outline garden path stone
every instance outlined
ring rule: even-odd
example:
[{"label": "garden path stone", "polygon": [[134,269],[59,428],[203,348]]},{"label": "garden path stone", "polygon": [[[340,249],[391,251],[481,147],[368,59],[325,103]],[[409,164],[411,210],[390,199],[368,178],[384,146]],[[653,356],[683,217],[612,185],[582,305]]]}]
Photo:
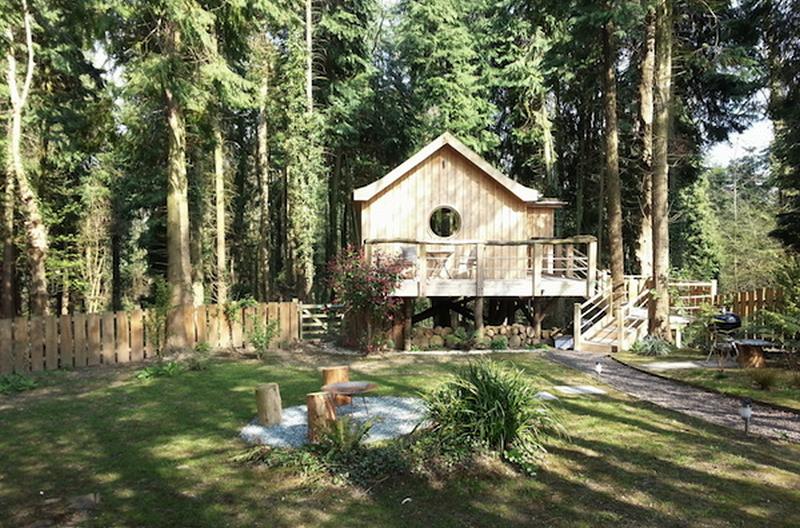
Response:
[{"label": "garden path stone", "polygon": [[[411,433],[424,417],[424,406],[420,398],[377,396],[366,397],[366,409],[361,397],[353,398],[353,404],[337,407],[336,411],[337,417],[348,416],[360,422],[373,421],[365,443],[396,438]],[[249,444],[258,444],[276,447],[299,447],[307,443],[307,410],[304,404],[283,409],[281,423],[277,425],[262,426],[256,418],[240,430],[240,437]]]},{"label": "garden path stone", "polygon": [[[595,362],[599,361],[603,366],[603,373],[600,378],[603,382],[620,391],[635,397],[684,414],[737,430],[743,431],[743,422],[738,413],[740,402],[738,398],[727,396],[693,387],[682,383],[657,377],[622,364],[604,355],[570,351],[550,350],[546,355],[549,359],[580,371],[594,375]],[[800,442],[800,414],[754,403],[750,432],[757,435]]]},{"label": "garden path stone", "polygon": [[535,396],[540,399],[545,400],[558,400],[559,398],[551,393],[546,391],[539,391]]},{"label": "garden path stone", "polygon": [[592,386],[588,385],[572,386],[566,386],[560,385],[554,387],[557,391],[567,395],[602,395],[607,393],[606,391],[597,387]]},{"label": "garden path stone", "polygon": [[[665,360],[663,361],[656,361],[639,365],[638,366],[647,370],[657,371],[655,372],[672,370],[695,369],[700,368],[713,369],[720,368],[720,364],[715,360],[707,362],[703,361],[675,361]],[[734,362],[730,361],[726,361],[722,363],[722,368],[738,368],[738,365]]]}]

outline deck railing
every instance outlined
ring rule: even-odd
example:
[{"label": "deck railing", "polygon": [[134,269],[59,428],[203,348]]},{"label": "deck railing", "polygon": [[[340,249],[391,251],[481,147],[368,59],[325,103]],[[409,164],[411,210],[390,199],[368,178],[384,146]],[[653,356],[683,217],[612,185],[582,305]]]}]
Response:
[{"label": "deck railing", "polygon": [[472,240],[428,241],[409,239],[377,239],[365,241],[365,256],[372,261],[383,255],[399,257],[407,262],[407,267],[403,273],[403,283],[397,292],[398,296],[441,296],[460,295],[495,296],[592,296],[596,287],[597,250],[596,239],[590,235],[562,239],[547,238],[518,241],[476,241]]}]

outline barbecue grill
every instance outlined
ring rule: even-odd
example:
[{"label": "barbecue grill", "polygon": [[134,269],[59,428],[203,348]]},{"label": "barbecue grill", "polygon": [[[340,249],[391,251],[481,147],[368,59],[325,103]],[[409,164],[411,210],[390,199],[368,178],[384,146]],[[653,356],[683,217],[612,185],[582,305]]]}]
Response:
[{"label": "barbecue grill", "polygon": [[712,341],[707,361],[716,353],[721,362],[723,357],[732,357],[736,355],[736,348],[733,333],[741,327],[741,319],[737,314],[730,312],[724,312],[714,316],[712,321],[709,325],[712,336]]},{"label": "barbecue grill", "polygon": [[718,314],[714,316],[711,325],[714,331],[728,334],[741,327],[741,319],[737,314],[730,312],[723,312],[725,313]]}]

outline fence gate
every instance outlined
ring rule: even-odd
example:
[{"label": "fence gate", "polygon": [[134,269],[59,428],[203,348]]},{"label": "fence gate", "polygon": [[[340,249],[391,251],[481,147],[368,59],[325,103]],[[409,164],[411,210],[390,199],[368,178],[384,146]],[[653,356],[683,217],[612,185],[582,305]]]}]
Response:
[{"label": "fence gate", "polygon": [[335,304],[303,304],[301,307],[301,339],[321,339],[328,340],[333,339],[340,333],[343,313],[343,306]]}]

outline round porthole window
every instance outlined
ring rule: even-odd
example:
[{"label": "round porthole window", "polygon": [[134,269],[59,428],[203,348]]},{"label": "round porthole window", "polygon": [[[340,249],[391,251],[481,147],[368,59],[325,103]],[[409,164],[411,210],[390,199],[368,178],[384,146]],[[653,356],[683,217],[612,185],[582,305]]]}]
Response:
[{"label": "round porthole window", "polygon": [[454,208],[447,206],[442,206],[434,210],[430,218],[430,228],[438,237],[447,238],[452,236],[460,230],[461,219],[459,214]]}]

